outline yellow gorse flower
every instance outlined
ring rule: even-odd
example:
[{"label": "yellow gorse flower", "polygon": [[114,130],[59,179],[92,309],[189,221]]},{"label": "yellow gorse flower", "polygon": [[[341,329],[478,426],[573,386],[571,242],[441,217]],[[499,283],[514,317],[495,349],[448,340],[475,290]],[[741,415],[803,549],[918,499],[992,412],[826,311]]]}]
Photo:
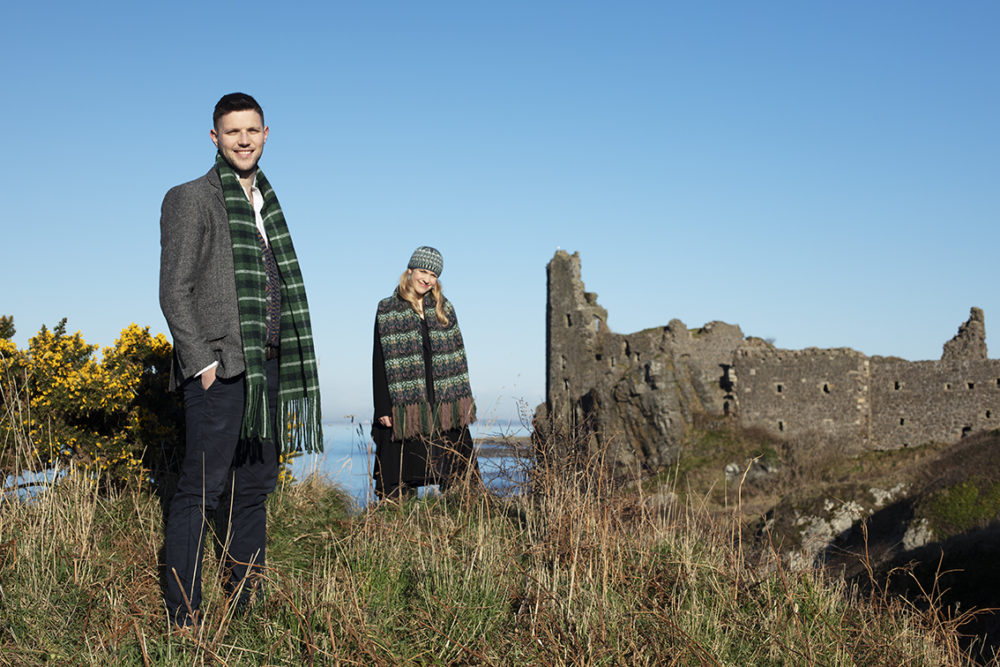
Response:
[{"label": "yellow gorse flower", "polygon": [[[101,348],[86,343],[80,332],[67,334],[64,320],[51,330],[45,327],[29,340],[28,348],[20,351],[10,339],[0,338],[0,400],[23,402],[24,423],[37,460],[43,464],[74,461],[80,468],[117,480],[151,481],[152,471],[165,457],[176,456],[183,442],[180,397],[167,391],[172,351],[170,341],[162,334],[151,335],[148,328],[131,322],[112,345]],[[289,480],[287,460],[283,460],[281,479]]]}]

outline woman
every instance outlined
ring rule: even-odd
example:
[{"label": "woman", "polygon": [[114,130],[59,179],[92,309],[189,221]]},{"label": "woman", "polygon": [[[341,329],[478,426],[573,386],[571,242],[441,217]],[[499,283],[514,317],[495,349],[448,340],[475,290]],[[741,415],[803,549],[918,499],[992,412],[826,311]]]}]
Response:
[{"label": "woman", "polygon": [[377,446],[373,473],[376,494],[381,498],[399,498],[414,493],[417,486],[439,483],[442,492],[456,482],[470,479],[478,482],[478,467],[468,426],[476,419],[463,340],[452,305],[443,295],[439,278],[444,261],[438,250],[422,245],[414,251],[394,293],[379,303],[375,323],[373,354],[373,388],[375,411],[371,433]]}]

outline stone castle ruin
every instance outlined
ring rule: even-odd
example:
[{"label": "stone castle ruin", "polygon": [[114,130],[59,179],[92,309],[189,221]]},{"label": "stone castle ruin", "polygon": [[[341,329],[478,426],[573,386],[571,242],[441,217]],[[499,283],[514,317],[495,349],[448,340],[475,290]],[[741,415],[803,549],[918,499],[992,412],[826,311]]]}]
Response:
[{"label": "stone castle ruin", "polygon": [[941,360],[914,362],[895,357],[867,356],[850,348],[782,350],[759,338],[745,337],[738,326],[714,321],[694,330],[675,318],[667,325],[629,334],[616,334],[607,327],[607,311],[597,303],[596,294],[584,291],[578,255],[559,250],[548,264],[547,341],[547,401],[536,410],[536,418],[593,437],[621,474],[639,475],[673,463],[686,429],[701,419],[727,416],[743,427],[759,427],[784,439],[799,441],[820,437],[849,453],[891,449],[955,440],[969,433],[1000,426],[1000,361],[987,358],[983,312],[976,307],[952,340],[945,343]]}]

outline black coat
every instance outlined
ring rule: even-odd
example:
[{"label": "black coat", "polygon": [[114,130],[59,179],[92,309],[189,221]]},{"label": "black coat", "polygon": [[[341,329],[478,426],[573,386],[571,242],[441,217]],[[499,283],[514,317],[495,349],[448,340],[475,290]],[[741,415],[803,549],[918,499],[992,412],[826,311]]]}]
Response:
[{"label": "black coat", "polygon": [[[393,415],[377,318],[374,329],[372,373],[373,401],[375,408],[372,424],[372,436],[376,446],[373,474],[376,494],[381,498],[396,493],[402,488],[439,484],[444,491],[453,480],[466,475],[471,467],[478,480],[478,464],[475,456],[471,434],[467,427],[444,431],[431,438],[416,438],[405,440],[393,440],[391,427],[382,426],[378,421],[380,417]],[[428,404],[434,405],[434,386],[431,371],[431,344],[426,320],[422,320],[421,330]]]}]

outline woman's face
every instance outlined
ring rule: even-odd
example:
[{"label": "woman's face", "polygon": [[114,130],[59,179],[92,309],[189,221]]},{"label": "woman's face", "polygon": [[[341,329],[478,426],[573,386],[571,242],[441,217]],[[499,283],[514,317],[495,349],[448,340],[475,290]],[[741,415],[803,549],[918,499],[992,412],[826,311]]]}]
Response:
[{"label": "woman's face", "polygon": [[437,275],[429,270],[419,269],[409,269],[409,280],[411,285],[418,295],[423,296],[434,287],[437,281]]}]

